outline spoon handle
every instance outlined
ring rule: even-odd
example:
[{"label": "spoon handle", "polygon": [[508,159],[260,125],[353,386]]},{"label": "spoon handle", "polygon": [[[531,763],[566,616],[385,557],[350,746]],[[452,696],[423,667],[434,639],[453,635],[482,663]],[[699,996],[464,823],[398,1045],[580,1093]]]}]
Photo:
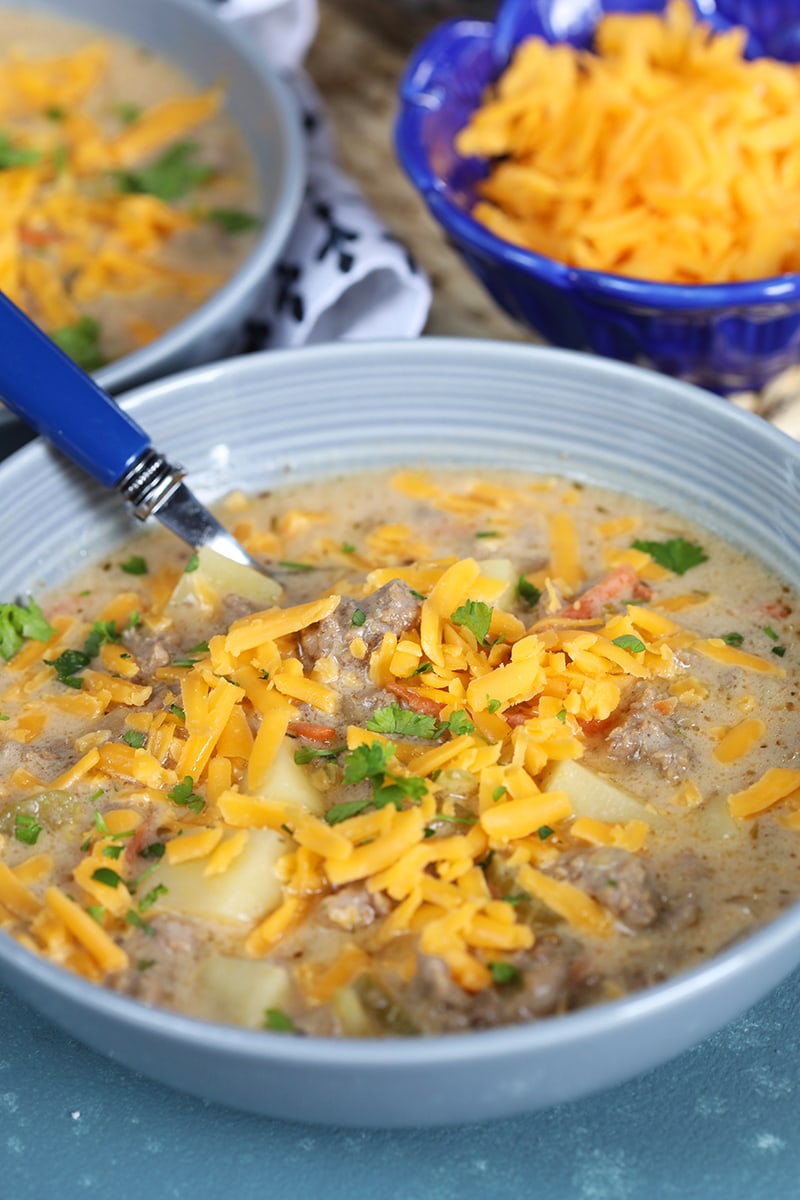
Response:
[{"label": "spoon handle", "polygon": [[117,404],[6,296],[0,292],[0,394],[7,407],[103,486],[113,488],[151,445],[149,437]]}]

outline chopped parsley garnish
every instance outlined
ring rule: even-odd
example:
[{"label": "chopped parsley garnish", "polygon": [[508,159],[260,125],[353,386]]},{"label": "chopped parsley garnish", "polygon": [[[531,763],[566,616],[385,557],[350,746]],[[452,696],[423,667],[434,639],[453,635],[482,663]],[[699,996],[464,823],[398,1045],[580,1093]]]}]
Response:
[{"label": "chopped parsley garnish", "polygon": [[131,124],[138,119],[142,112],[141,106],[132,102],[120,102],[114,106],[114,113],[123,124]]},{"label": "chopped parsley garnish", "polygon": [[639,638],[634,635],[626,634],[613,639],[613,643],[623,649],[635,654],[644,652],[646,648],[645,644]]},{"label": "chopped parsley garnish", "polygon": [[541,590],[527,580],[524,574],[520,574],[517,583],[517,593],[520,599],[524,601],[529,607],[533,607],[537,604],[541,597]]},{"label": "chopped parsley garnish", "polygon": [[777,641],[779,636],[772,627],[766,625],[763,629],[764,634],[773,641]]},{"label": "chopped parsley garnish", "polygon": [[52,332],[51,337],[62,350],[80,367],[87,372],[91,372],[103,366],[106,360],[99,346],[100,332],[100,325],[95,319],[87,315],[82,315],[74,325],[60,327]]},{"label": "chopped parsley garnish", "polygon": [[14,835],[17,841],[27,845],[35,845],[42,831],[42,827],[32,815],[20,812],[15,813],[14,828]]},{"label": "chopped parsley garnish", "polygon": [[566,715],[567,717],[566,709],[562,707],[556,714],[556,719],[560,721],[562,724],[566,724]]},{"label": "chopped parsley garnish", "polygon": [[372,804],[372,800],[360,800],[358,801],[343,802],[332,806],[325,815],[325,821],[330,825],[334,825],[348,819],[361,813]]},{"label": "chopped parsley garnish", "polygon": [[416,676],[432,672],[434,668],[430,662],[423,662],[416,668],[408,678],[412,678]]},{"label": "chopped parsley garnish", "polygon": [[414,712],[395,703],[376,709],[371,717],[364,724],[369,731],[390,735],[409,736],[425,738],[433,738],[436,734],[439,723],[435,717],[429,714]]},{"label": "chopped parsley garnish", "polygon": [[176,704],[170,704],[167,711],[182,721],[185,721],[185,712],[183,708]]},{"label": "chopped parsley garnish", "polygon": [[525,892],[521,892],[521,893],[509,895],[501,897],[504,902],[509,904],[515,906],[531,898],[529,894]]},{"label": "chopped parsley garnish", "polygon": [[733,647],[739,647],[744,643],[744,638],[742,634],[737,632],[731,632],[722,636],[721,640],[726,644]]},{"label": "chopped parsley garnish", "polygon": [[294,752],[294,761],[299,765],[304,765],[318,758],[330,760],[334,759],[346,749],[346,746],[341,746],[334,748],[314,748],[305,746],[298,749]]},{"label": "chopped parsley garnish", "polygon": [[786,647],[782,645],[778,645],[771,648],[771,652],[775,655],[781,658],[785,656],[786,651]]},{"label": "chopped parsley garnish", "polygon": [[344,541],[341,545],[342,552],[348,555],[353,555],[356,551],[356,547],[351,543]]},{"label": "chopped parsley garnish", "polygon": [[60,654],[56,660],[43,659],[44,663],[51,666],[55,669],[58,682],[78,690],[82,689],[82,680],[78,673],[90,664],[91,656],[82,651],[73,649],[67,649]]},{"label": "chopped parsley garnish", "polygon": [[204,800],[193,792],[194,784],[193,778],[187,774],[182,783],[176,784],[168,794],[169,798],[177,805],[186,807],[198,814],[204,807]]},{"label": "chopped parsley garnish", "polygon": [[155,842],[149,844],[139,851],[140,857],[147,859],[153,859],[157,860],[163,857],[165,850],[165,845],[160,842]]},{"label": "chopped parsley garnish", "polygon": [[555,831],[549,825],[543,825],[538,828],[538,838],[543,841],[553,836]]},{"label": "chopped parsley garnish", "polygon": [[284,569],[297,572],[309,572],[316,569],[314,564],[285,560],[277,562],[277,566]]},{"label": "chopped parsley garnish", "polygon": [[145,732],[129,729],[123,734],[122,740],[129,746],[135,749],[144,747],[146,740]]},{"label": "chopped parsley garnish", "polygon": [[501,706],[501,700],[494,698],[489,698],[487,704],[487,711],[491,714],[496,713]]},{"label": "chopped parsley garnish", "polygon": [[110,868],[102,867],[95,870],[92,874],[91,878],[96,881],[113,888],[117,888],[123,881],[120,875],[115,871]]},{"label": "chopped parsley garnish", "polygon": [[47,643],[56,632],[44,617],[40,608],[33,599],[29,598],[28,607],[8,602],[0,605],[0,654],[6,660],[10,660],[20,649],[25,639],[32,639]]},{"label": "chopped parsley garnish", "polygon": [[219,226],[226,234],[235,234],[251,230],[260,226],[261,222],[259,217],[242,210],[226,208],[212,208],[207,214],[207,218]]},{"label": "chopped parsley garnish", "polygon": [[103,848],[102,855],[115,860],[119,859],[123,853],[124,847],[120,845],[113,845],[113,844]]},{"label": "chopped parsley garnish", "polygon": [[[144,932],[146,936],[153,936],[154,932],[153,926],[143,920],[135,910],[131,909],[125,914],[125,919],[127,923],[138,928]],[[147,969],[141,965],[144,961],[147,966],[153,965],[153,960],[141,960],[138,965],[140,970]]]},{"label": "chopped parsley garnish", "polygon": [[441,726],[439,732],[449,729],[454,736],[460,736],[469,734],[474,732],[475,726],[469,719],[463,710],[456,710],[451,715],[447,722]]},{"label": "chopped parsley garnish", "polygon": [[353,613],[351,620],[351,626],[358,627],[363,626],[366,620],[366,614],[362,609],[356,608]]},{"label": "chopped parsley garnish", "polygon": [[500,800],[503,796],[507,794],[507,788],[503,785],[499,785],[493,789],[492,796],[493,801],[496,802]]},{"label": "chopped parsley garnish", "polygon": [[1,713],[0,714],[0,721],[6,721],[10,720],[10,718],[7,714]]},{"label": "chopped parsley garnish", "polygon": [[469,816],[453,815],[441,813],[437,813],[433,820],[438,821],[459,824],[465,824],[472,825],[476,823],[477,818],[473,816]]},{"label": "chopped parsley garnish", "polygon": [[15,145],[5,133],[0,132],[0,170],[35,164],[41,161],[42,155],[40,151],[33,149],[28,149]]},{"label": "chopped parsley garnish", "polygon": [[184,573],[192,573],[198,569],[199,565],[199,556],[197,552],[193,552],[190,556],[184,568]]},{"label": "chopped parsley garnish", "polygon": [[91,905],[87,907],[86,911],[98,925],[103,925],[105,918],[106,910],[104,906],[100,905]]},{"label": "chopped parsley garnish", "polygon": [[635,540],[632,544],[633,548],[640,550],[650,555],[652,559],[660,565],[679,575],[683,575],[691,568],[707,561],[708,557],[701,546],[682,537],[676,537],[661,542],[653,541]]},{"label": "chopped parsley garnish", "polygon": [[145,895],[138,904],[138,909],[140,913],[145,912],[152,907],[159,897],[167,893],[169,889],[163,884],[158,884]]},{"label": "chopped parsley garnish", "polygon": [[264,1028],[270,1031],[275,1032],[290,1033],[295,1031],[295,1027],[293,1021],[283,1010],[270,1007],[265,1010],[264,1017]]},{"label": "chopped parsley garnish", "polygon": [[114,175],[120,192],[132,194],[151,194],[166,202],[180,199],[194,188],[208,181],[215,172],[211,166],[196,161],[198,146],[195,142],[185,141],[174,144],[147,166],[134,170],[115,171]]},{"label": "chopped parsley garnish", "polygon": [[487,539],[496,538],[500,536],[498,531],[490,531],[476,531],[475,537],[481,539]]},{"label": "chopped parsley garnish", "polygon": [[54,105],[45,108],[45,116],[50,120],[57,122],[64,120],[66,116],[66,110],[62,107]]},{"label": "chopped parsley garnish", "polygon": [[198,658],[193,658],[185,657],[183,658],[177,658],[172,661],[172,665],[182,667],[192,667],[201,660]]},{"label": "chopped parsley garnish", "polygon": [[454,625],[464,626],[472,632],[479,644],[484,642],[489,630],[493,609],[484,602],[467,599],[464,604],[458,607],[451,615],[451,619]]},{"label": "chopped parsley garnish", "polygon": [[116,627],[116,623],[113,619],[109,621],[95,621],[91,630],[84,643],[84,652],[91,658],[95,657],[103,644],[119,642],[120,636]]},{"label": "chopped parsley garnish", "polygon": [[490,962],[488,966],[494,982],[501,985],[506,985],[519,982],[519,973],[516,967],[509,963],[503,962]]},{"label": "chopped parsley garnish", "polygon": [[[347,754],[344,760],[344,783],[351,784],[367,781],[372,785],[372,800],[349,802],[361,806],[355,811],[360,811],[371,803],[378,809],[391,803],[399,810],[404,799],[415,803],[420,802],[427,792],[427,784],[423,778],[414,776],[405,777],[392,775],[388,770],[388,764],[395,752],[396,746],[390,742],[383,744],[377,741],[369,744],[363,744]],[[327,813],[325,819],[330,824],[346,819],[341,813],[343,805],[335,805]],[[351,810],[346,815],[355,815]]]},{"label": "chopped parsley garnish", "polygon": [[140,555],[133,555],[125,562],[120,564],[120,569],[125,572],[131,575],[143,575],[148,573],[148,565],[144,557]]}]

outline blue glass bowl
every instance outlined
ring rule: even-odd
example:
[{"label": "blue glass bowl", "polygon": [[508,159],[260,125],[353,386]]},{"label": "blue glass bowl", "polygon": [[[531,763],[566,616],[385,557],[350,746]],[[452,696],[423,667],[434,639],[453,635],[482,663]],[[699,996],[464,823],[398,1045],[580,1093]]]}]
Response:
[{"label": "blue glass bowl", "polygon": [[[453,143],[489,84],[506,66],[515,46],[530,34],[587,48],[599,17],[610,11],[662,11],[666,4],[658,0],[504,0],[492,23],[469,20],[451,21],[434,30],[416,51],[402,77],[395,140],[399,161],[454,247],[504,310],[553,344],[645,364],[724,394],[743,389],[759,389],[786,368],[800,362],[800,273],[731,284],[707,285],[668,284],[575,268],[503,241],[470,216],[478,182],[489,172],[486,159],[459,157]],[[691,0],[697,13],[719,30],[742,24],[749,30],[748,57],[767,55],[789,61],[800,61],[800,0]]]}]

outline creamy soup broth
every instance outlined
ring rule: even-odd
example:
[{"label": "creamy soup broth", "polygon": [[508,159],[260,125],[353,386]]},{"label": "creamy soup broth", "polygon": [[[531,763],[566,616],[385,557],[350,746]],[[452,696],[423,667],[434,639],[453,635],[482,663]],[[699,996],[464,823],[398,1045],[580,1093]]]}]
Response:
[{"label": "creamy soup broth", "polygon": [[[5,928],[36,952],[147,1003],[254,1027],[339,1037],[446,1032],[531,1020],[621,996],[697,964],[771,919],[797,898],[800,779],[795,593],[752,558],[664,509],[566,480],[436,471],[368,474],[223,501],[219,515],[253,553],[273,564],[284,586],[281,620],[198,564],[164,533],[140,537],[41,602],[54,640],[25,639],[0,676],[3,858],[0,903]],[[59,661],[66,648],[83,652],[86,662]]]}]

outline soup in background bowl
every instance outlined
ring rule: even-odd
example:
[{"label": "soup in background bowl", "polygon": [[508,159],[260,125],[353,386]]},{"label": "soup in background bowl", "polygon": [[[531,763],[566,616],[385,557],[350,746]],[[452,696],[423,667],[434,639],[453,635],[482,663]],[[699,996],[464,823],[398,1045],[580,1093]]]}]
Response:
[{"label": "soup in background bowl", "polygon": [[3,252],[0,267],[3,289],[65,350],[110,390],[231,351],[257,305],[270,269],[287,236],[299,205],[303,174],[298,117],[268,63],[254,54],[226,24],[194,4],[95,5],[88,1],[68,6],[0,4],[1,76],[3,96]]},{"label": "soup in background bowl", "polygon": [[[16,732],[35,719],[33,694],[44,678],[63,714],[101,699],[104,671],[115,690],[150,684],[154,691],[117,699],[37,760],[37,737],[6,740],[7,764],[82,797],[63,865],[35,865],[58,844],[46,808],[15,807],[7,857],[16,879],[48,906],[45,920],[10,930],[40,954],[3,939],[4,977],[50,1016],[95,1045],[178,1087],[273,1115],[358,1124],[428,1124],[496,1116],[554,1103],[620,1080],[676,1053],[749,1005],[797,963],[794,699],[797,445],[765,425],[697,391],[641,371],[561,352],[487,344],[430,343],[334,348],[244,360],[149,387],[129,397],[132,410],[166,451],[181,452],[204,499],[223,498],[221,514],[283,573],[290,624],[282,633],[240,605],[214,610],[214,578],[158,536],[131,545],[128,517],[39,446],[28,448],[2,468],[0,489],[27,536],[2,566],[5,599],[46,596],[46,617],[72,627],[65,646],[96,632],[101,644],[69,663],[52,653],[8,723]],[[279,886],[239,935],[197,922],[179,875],[206,873],[210,854],[235,851],[243,831],[276,865]],[[146,790],[168,794],[155,823],[117,829],[114,766],[153,751],[154,696],[175,740],[153,778],[127,787],[129,824],[149,808]],[[263,732],[283,720],[307,788],[305,812],[259,793],[256,765],[269,755]],[[240,714],[226,723],[225,742],[198,767],[198,708],[211,690]],[[64,516],[60,536],[33,528],[14,489],[37,460],[39,508],[57,503]],[[39,957],[60,918],[73,931],[74,904],[97,932],[77,937],[71,974]],[[108,975],[140,1000],[97,986],[97,945],[125,951]],[[553,669],[539,687],[513,682],[543,645]],[[624,698],[599,685],[596,653],[611,655]],[[161,626],[147,596],[159,588],[174,627]],[[690,834],[685,845],[658,831],[665,818]],[[591,798],[590,777],[613,783],[616,795]],[[101,569],[64,588],[82,562]],[[355,778],[361,758],[385,756]],[[122,589],[128,608],[108,616]],[[36,636],[18,653],[37,656]]]}]

